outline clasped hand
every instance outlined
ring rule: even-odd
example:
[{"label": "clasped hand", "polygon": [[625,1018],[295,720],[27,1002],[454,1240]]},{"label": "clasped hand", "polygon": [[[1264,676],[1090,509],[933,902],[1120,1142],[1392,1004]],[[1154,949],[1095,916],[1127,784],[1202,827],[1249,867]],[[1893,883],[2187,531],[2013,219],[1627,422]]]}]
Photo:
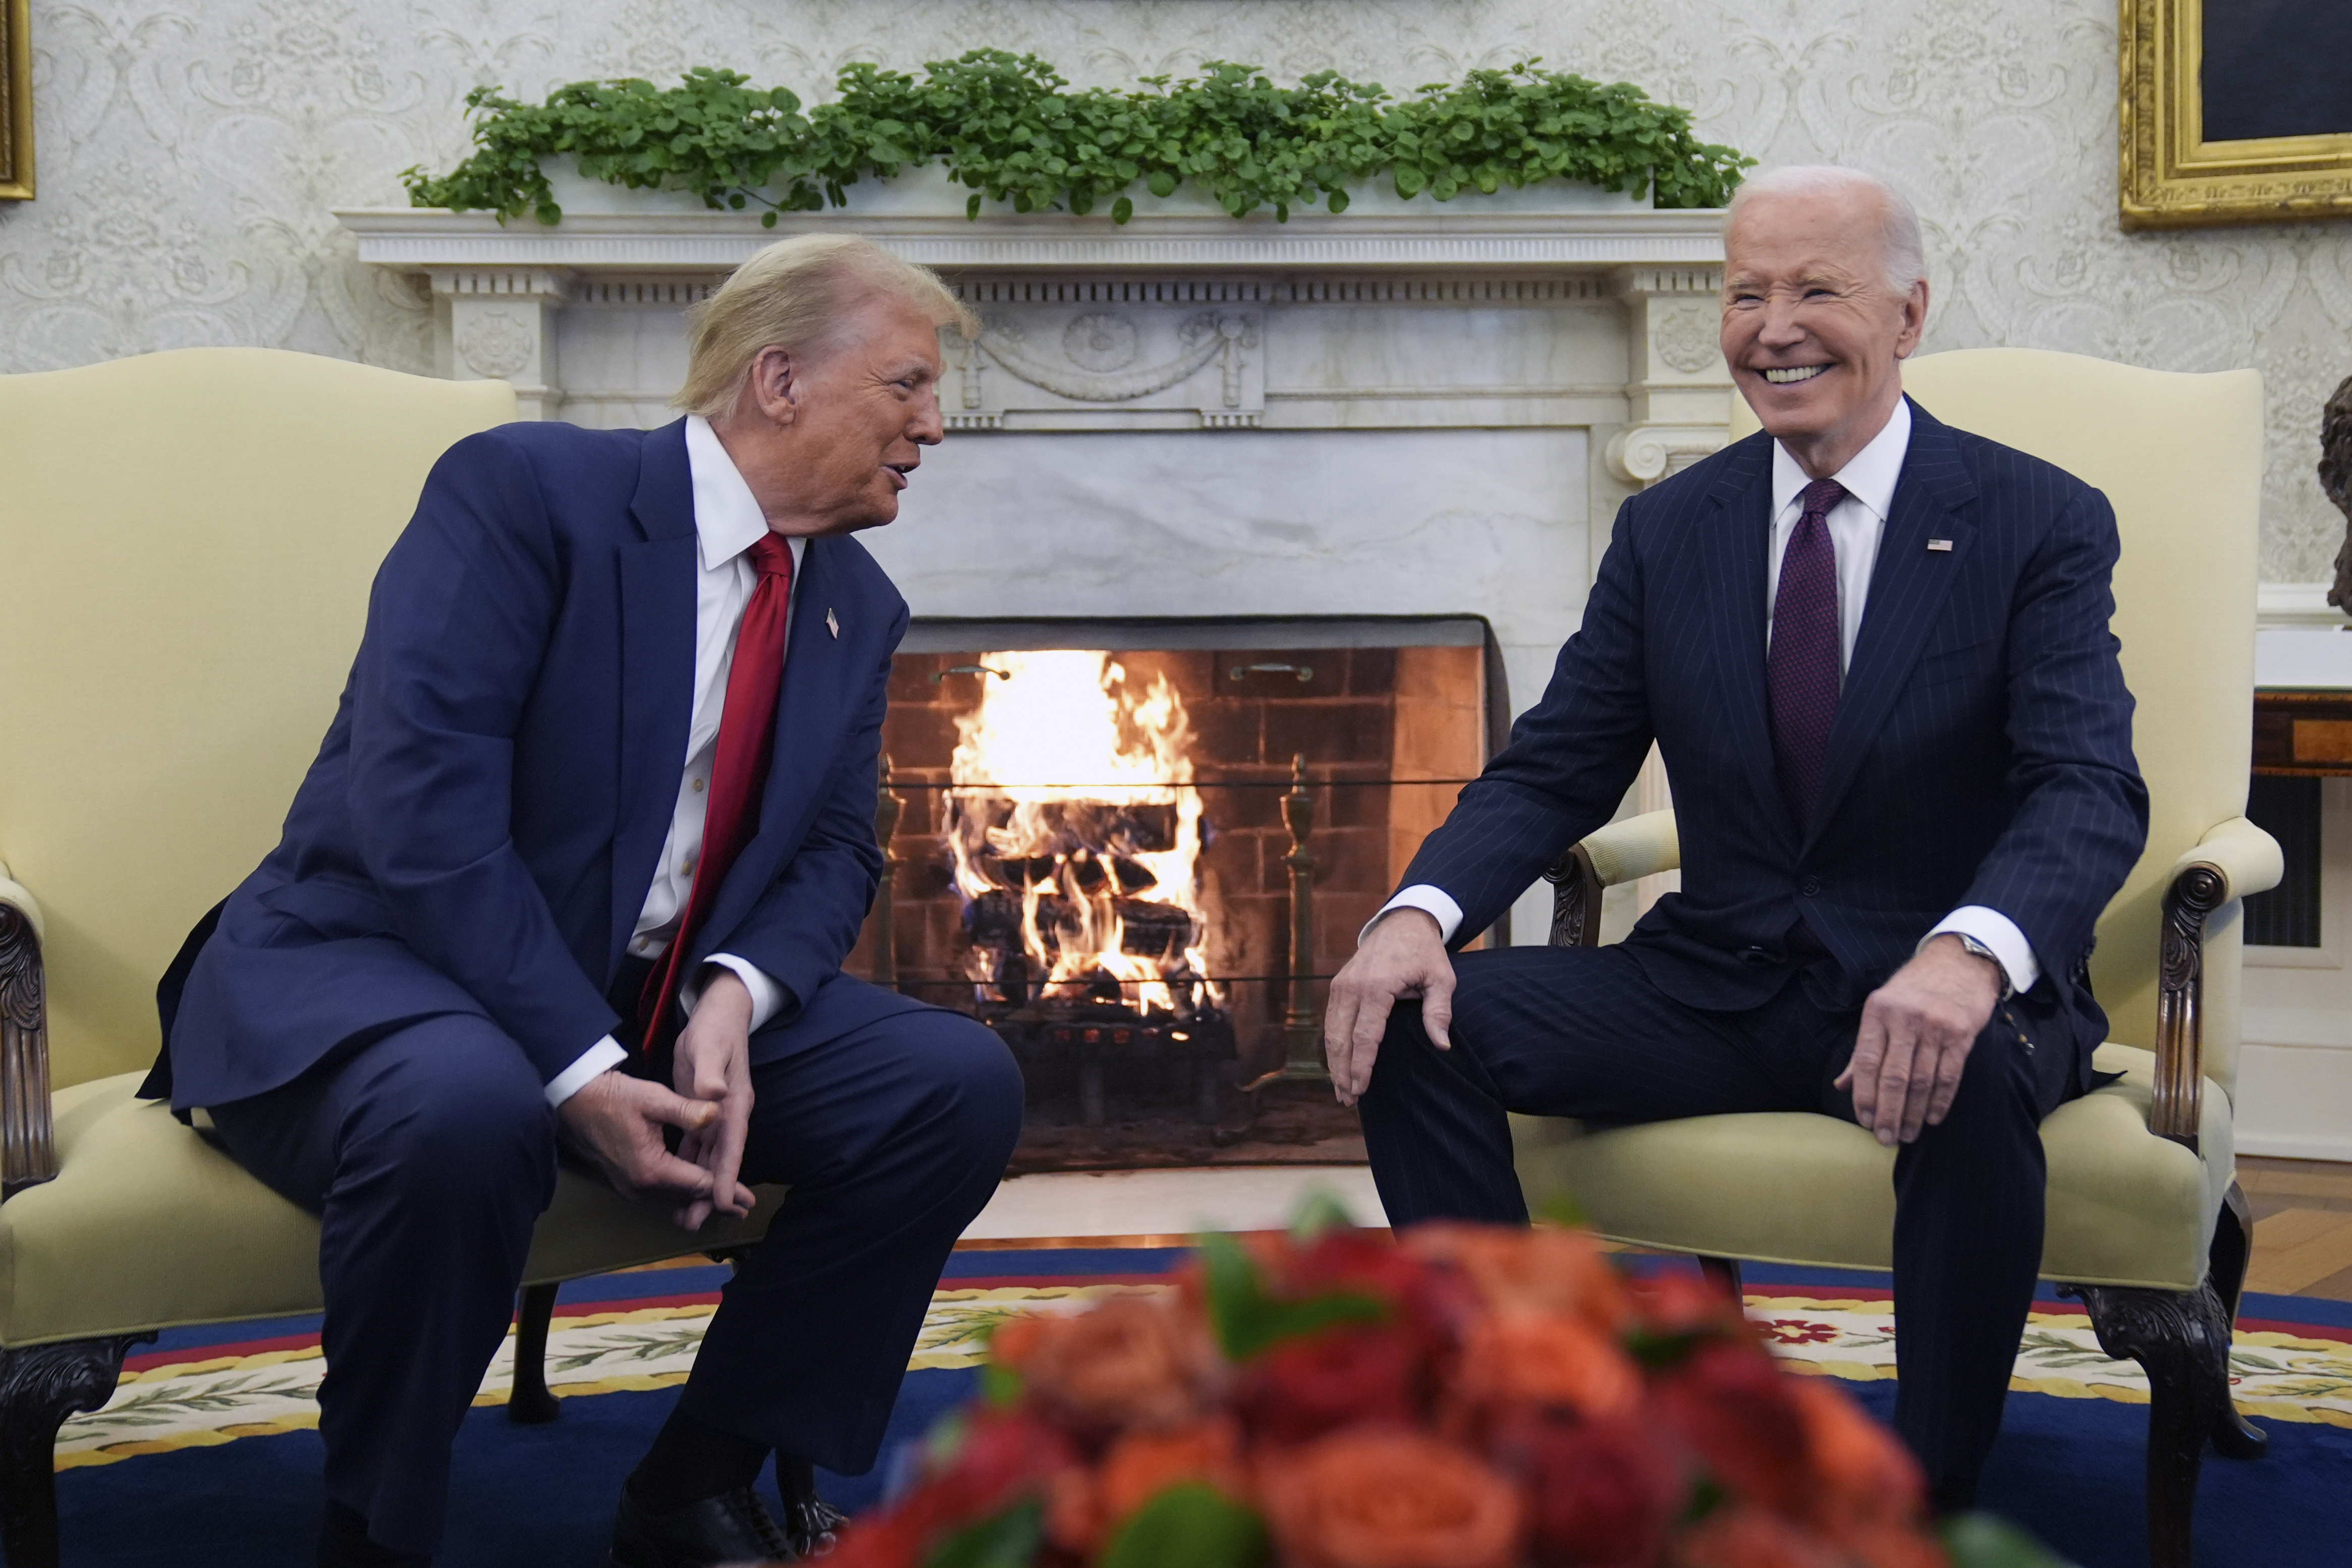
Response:
[{"label": "clasped hand", "polygon": [[[679,1037],[674,1054],[676,1092],[614,1068],[595,1078],[563,1102],[558,1114],[568,1141],[591,1160],[617,1189],[636,1195],[676,1199],[674,1220],[683,1229],[698,1231],[715,1211],[739,1219],[749,1214],[757,1199],[739,1177],[753,1096],[749,1072],[748,1040],[752,1001],[739,977],[723,970],[713,976]],[[664,1128],[677,1128],[683,1135],[675,1154],[665,1144]]]},{"label": "clasped hand", "polygon": [[1885,1146],[1915,1142],[1924,1126],[1941,1123],[1953,1103],[1969,1052],[2000,998],[2000,976],[1993,963],[1969,952],[1955,936],[1935,936],[1864,1003],[1853,1058],[1833,1086],[1852,1092],[1856,1121]]}]

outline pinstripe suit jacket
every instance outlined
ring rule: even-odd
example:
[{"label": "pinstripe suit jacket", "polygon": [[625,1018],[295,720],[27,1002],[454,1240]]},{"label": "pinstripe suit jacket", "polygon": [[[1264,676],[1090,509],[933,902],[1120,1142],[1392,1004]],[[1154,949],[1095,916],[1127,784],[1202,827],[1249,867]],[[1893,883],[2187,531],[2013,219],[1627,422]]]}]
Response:
[{"label": "pinstripe suit jacket", "polygon": [[1912,438],[1882,538],[1811,821],[1798,821],[1777,780],[1768,721],[1765,599],[1772,463],[1769,437],[1759,433],[1623,503],[1578,633],[1563,647],[1549,689],[1407,869],[1402,885],[1436,884],[1464,908],[1457,942],[1479,933],[1567,847],[1610,819],[1654,739],[1676,798],[1684,885],[1643,917],[1627,944],[1656,984],[1711,1010],[1758,1005],[1801,963],[1818,1001],[1853,1007],[1905,962],[1935,922],[1963,903],[2000,910],[2027,935],[2045,972],[2035,998],[2074,1016],[2083,1073],[2106,1023],[2086,986],[2094,923],[2143,849],[2147,805],[2131,748],[2132,705],[2109,626],[2118,532],[2105,496],[2055,467],[1937,421],[1915,404]]}]

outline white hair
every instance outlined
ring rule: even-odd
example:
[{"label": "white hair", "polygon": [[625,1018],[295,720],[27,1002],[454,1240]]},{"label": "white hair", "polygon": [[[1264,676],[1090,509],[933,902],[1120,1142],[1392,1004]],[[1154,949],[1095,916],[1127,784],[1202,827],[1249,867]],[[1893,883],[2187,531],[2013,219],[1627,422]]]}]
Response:
[{"label": "white hair", "polygon": [[1864,172],[1834,165],[1800,165],[1775,169],[1747,177],[1737,190],[1727,211],[1726,232],[1745,204],[1753,198],[1776,195],[1869,195],[1878,202],[1884,280],[1891,290],[1902,295],[1927,277],[1921,228],[1912,203],[1892,184]]}]

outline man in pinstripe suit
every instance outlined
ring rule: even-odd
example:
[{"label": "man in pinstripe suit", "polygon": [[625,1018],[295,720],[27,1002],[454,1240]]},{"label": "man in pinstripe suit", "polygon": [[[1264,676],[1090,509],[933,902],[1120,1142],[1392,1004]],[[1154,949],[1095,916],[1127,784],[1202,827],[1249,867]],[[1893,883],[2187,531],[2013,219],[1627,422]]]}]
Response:
[{"label": "man in pinstripe suit", "polygon": [[[1722,349],[1764,430],[1629,500],[1549,689],[1420,853],[1332,988],[1326,1047],[1340,1100],[1360,1104],[1376,1179],[1391,1219],[1525,1219],[1504,1113],[1517,1110],[1618,1124],[1742,1110],[1817,1110],[1859,1121],[1896,1154],[1897,1427],[1924,1464],[1939,1509],[1968,1506],[1996,1431],[2042,1249],[2044,1176],[2040,1120],[2087,1087],[2106,1020],[2086,985],[2094,922],[2143,848],[2147,807],[2130,746],[2132,706],[2108,626],[2117,532],[2105,498],[2060,469],[1938,422],[1901,395],[1899,363],[1918,342],[1928,299],[1916,216],[1897,192],[1849,170],[1791,169],[1749,181],[1727,218]],[[1654,740],[1676,799],[1684,878],[1617,946],[1519,947],[1455,955],[1570,845],[1611,817]]]}]

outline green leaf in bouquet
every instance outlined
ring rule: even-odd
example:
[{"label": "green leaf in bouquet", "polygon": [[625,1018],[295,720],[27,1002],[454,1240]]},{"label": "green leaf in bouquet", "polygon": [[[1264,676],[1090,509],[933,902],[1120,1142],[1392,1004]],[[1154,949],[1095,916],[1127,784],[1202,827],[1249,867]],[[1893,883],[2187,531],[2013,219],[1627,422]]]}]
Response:
[{"label": "green leaf in bouquet", "polygon": [[1729,1494],[1714,1476],[1702,1468],[1694,1473],[1679,1521],[1686,1527],[1705,1519],[1728,1500]]},{"label": "green leaf in bouquet", "polygon": [[1974,1511],[1953,1516],[1941,1526],[1940,1535],[1952,1568],[2066,1568],[2065,1563],[2021,1528],[1991,1513]]},{"label": "green leaf in bouquet", "polygon": [[1381,1321],[1388,1316],[1388,1308],[1377,1299],[1358,1292],[1337,1291],[1297,1300],[1279,1300],[1268,1295],[1255,1265],[1242,1246],[1230,1236],[1214,1234],[1203,1237],[1199,1243],[1204,1270],[1206,1305],[1213,1331],[1226,1357],[1236,1363],[1251,1360],[1275,1344],[1343,1323]]},{"label": "green leaf in bouquet", "polygon": [[1308,1189],[1295,1206],[1288,1226],[1289,1236],[1299,1245],[1307,1245],[1332,1229],[1355,1229],[1357,1222],[1343,1202],[1328,1188],[1318,1185]]},{"label": "green leaf in bouquet", "polygon": [[1024,1391],[1024,1381],[1020,1373],[1011,1367],[990,1362],[981,1369],[980,1388],[983,1400],[993,1408],[1005,1409],[1018,1404]]},{"label": "green leaf in bouquet", "polygon": [[1033,1497],[995,1516],[959,1531],[936,1545],[924,1560],[924,1568],[1031,1568],[1042,1539],[1042,1504]]},{"label": "green leaf in bouquet", "polygon": [[1099,1561],[1099,1568],[1257,1568],[1268,1559],[1270,1547],[1266,1530],[1259,1515],[1207,1484],[1184,1481],[1160,1491],[1129,1518],[1111,1540]]}]

